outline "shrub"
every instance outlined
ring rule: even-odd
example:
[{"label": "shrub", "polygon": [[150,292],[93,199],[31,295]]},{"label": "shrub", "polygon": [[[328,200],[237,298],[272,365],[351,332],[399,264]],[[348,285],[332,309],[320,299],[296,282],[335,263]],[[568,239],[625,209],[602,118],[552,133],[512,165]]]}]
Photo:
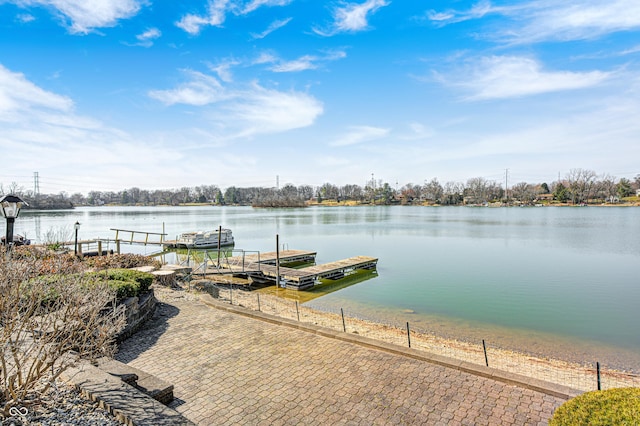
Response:
[{"label": "shrub", "polygon": [[617,388],[603,391],[594,391],[585,393],[568,401],[556,410],[549,424],[551,426],[587,425],[592,426],[617,425],[636,425],[640,416],[640,388]]},{"label": "shrub", "polygon": [[108,287],[116,292],[116,298],[119,300],[127,298],[136,296],[139,292],[139,288],[138,283],[132,280],[115,280],[111,279],[106,281]]},{"label": "shrub", "polygon": [[162,265],[158,260],[145,256],[137,254],[113,254],[115,255],[103,256],[99,256],[87,258],[84,261],[87,266],[97,269],[120,268],[132,268],[142,266],[153,266],[158,268]]},{"label": "shrub", "polygon": [[153,283],[153,275],[146,272],[137,271],[132,269],[108,269],[106,270],[92,273],[91,275],[103,278],[109,281],[130,281],[135,283],[136,292],[130,296],[137,296],[138,292],[143,293],[147,292]]},{"label": "shrub", "polygon": [[[89,279],[84,275],[74,273],[75,262],[70,270],[59,269],[66,264],[53,261],[59,275],[37,277],[42,265],[42,260],[31,257],[7,259],[3,256],[0,260],[0,324],[2,328],[0,335],[0,418],[7,416],[11,407],[24,404],[27,399],[31,399],[31,393],[46,392],[47,386],[69,366],[75,362],[73,357],[67,356],[70,351],[75,351],[80,357],[88,359],[111,355],[114,350],[114,338],[124,325],[124,309],[115,306],[111,309],[105,309],[114,299],[114,292],[101,280],[93,280],[92,285],[88,286]],[[35,389],[45,376],[49,376],[48,385],[41,389]]]}]

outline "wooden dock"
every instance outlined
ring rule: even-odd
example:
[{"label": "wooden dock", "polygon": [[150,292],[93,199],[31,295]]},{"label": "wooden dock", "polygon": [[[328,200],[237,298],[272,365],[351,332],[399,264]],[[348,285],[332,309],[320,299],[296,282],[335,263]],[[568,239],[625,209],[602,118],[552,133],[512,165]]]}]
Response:
[{"label": "wooden dock", "polygon": [[[312,287],[322,279],[340,279],[358,270],[372,270],[376,268],[378,259],[365,256],[358,256],[319,265],[315,265],[297,269],[276,265],[277,259],[275,251],[256,255],[237,256],[224,259],[218,266],[210,261],[204,274],[243,274],[259,281],[270,281],[276,283],[283,287],[299,290],[304,290]],[[280,264],[286,264],[304,262],[308,263],[315,260],[316,252],[310,252],[295,250],[285,250],[280,253]]]},{"label": "wooden dock", "polygon": [[[276,252],[264,252],[266,253],[249,254],[241,256],[235,256],[224,259],[223,267],[229,265],[230,268],[234,268],[240,266],[252,264],[269,265],[277,265],[278,253]],[[288,265],[297,263],[301,264],[308,263],[315,263],[315,260],[317,252],[298,250],[284,250],[279,252],[280,265]]]}]

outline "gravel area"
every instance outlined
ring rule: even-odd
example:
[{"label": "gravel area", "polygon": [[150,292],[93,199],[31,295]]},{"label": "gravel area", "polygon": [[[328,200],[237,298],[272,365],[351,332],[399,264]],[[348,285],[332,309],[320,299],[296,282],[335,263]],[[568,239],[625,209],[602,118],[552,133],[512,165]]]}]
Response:
[{"label": "gravel area", "polygon": [[16,407],[11,410],[11,416],[3,419],[0,414],[1,426],[9,425],[22,426],[31,425],[54,426],[120,426],[121,424],[115,417],[105,410],[99,407],[97,403],[86,398],[73,387],[64,382],[58,380],[46,393],[31,401],[23,407]]}]

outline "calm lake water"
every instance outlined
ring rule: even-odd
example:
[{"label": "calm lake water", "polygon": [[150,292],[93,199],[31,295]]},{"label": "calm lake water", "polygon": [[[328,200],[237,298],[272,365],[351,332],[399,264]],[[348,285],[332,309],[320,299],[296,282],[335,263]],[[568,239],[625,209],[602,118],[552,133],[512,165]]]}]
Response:
[{"label": "calm lake water", "polygon": [[[485,339],[492,344],[539,354],[555,353],[579,361],[599,361],[636,370],[640,369],[640,282],[640,209],[627,207],[541,208],[406,207],[402,206],[316,207],[301,209],[255,209],[247,207],[106,207],[44,212],[23,211],[14,231],[37,241],[45,240],[47,234],[64,235],[71,240],[75,221],[82,223],[79,239],[98,237],[113,238],[115,234],[110,228],[162,232],[163,224],[169,239],[189,230],[214,230],[220,225],[233,229],[237,249],[274,251],[276,233],[285,248],[317,251],[317,263],[323,263],[358,255],[379,257],[377,274],[364,274],[329,293],[317,291],[306,305],[335,312],[343,308],[346,314],[401,325],[409,320],[411,328],[476,342]],[[158,249],[136,246],[130,251],[148,254]]]}]

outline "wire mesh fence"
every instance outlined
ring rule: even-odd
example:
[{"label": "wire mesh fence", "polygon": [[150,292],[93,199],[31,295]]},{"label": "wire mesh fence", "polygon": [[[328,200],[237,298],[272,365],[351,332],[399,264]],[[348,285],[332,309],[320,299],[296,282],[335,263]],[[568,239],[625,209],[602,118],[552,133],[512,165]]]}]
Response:
[{"label": "wire mesh fence", "polygon": [[331,311],[321,311],[307,307],[296,301],[268,294],[246,290],[244,286],[229,285],[217,285],[217,293],[220,300],[233,305],[287,319],[315,325],[338,331],[355,334],[453,359],[491,367],[503,371],[553,383],[584,391],[625,387],[640,387],[640,375],[604,367],[596,360],[589,364],[582,364],[556,359],[535,356],[494,346],[488,341],[473,343],[442,337],[412,329],[409,322],[405,323],[391,324],[378,323],[357,318],[342,309]]}]

